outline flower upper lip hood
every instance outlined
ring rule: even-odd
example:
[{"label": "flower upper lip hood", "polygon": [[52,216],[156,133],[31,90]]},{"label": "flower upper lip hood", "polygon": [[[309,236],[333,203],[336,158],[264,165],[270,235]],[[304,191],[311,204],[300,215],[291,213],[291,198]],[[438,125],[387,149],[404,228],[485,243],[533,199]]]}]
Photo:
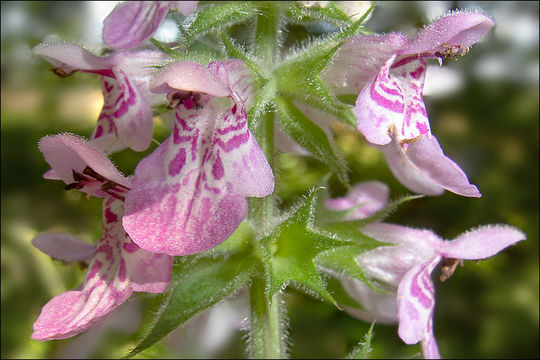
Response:
[{"label": "flower upper lip hood", "polygon": [[[63,180],[67,185],[72,184],[77,181],[73,173],[83,174],[87,166],[96,173],[110,181],[120,185],[125,188],[131,187],[131,179],[123,176],[109,159],[100,151],[83,138],[70,134],[61,134],[63,135],[46,136],[42,138],[39,144],[39,148],[46,160],[52,168],[53,173],[47,172],[49,178],[53,174],[53,178]],[[90,195],[101,197],[108,197],[110,195],[94,184],[90,182],[80,190]]]},{"label": "flower upper lip hood", "polygon": [[447,45],[457,44],[464,48],[468,48],[477,42],[481,38],[495,25],[491,18],[480,12],[458,11],[453,11],[446,15],[441,17],[423,29],[415,39],[409,40],[407,45],[402,48],[398,53],[403,55],[428,53],[433,54],[442,49]]},{"label": "flower upper lip hood", "polygon": [[100,75],[104,98],[104,103],[91,140],[102,150],[108,152],[117,151],[127,146],[136,151],[146,150],[150,144],[152,138],[153,116],[150,104],[155,102],[156,95],[150,92],[147,85],[151,77],[158,70],[153,67],[164,63],[170,59],[157,51],[146,50],[117,52],[105,57],[97,56],[76,45],[63,42],[41,43],[34,48],[34,53],[40,56],[49,62],[64,74],[70,74],[75,71],[81,71]]},{"label": "flower upper lip hood", "polygon": [[[370,143],[379,147],[385,153],[389,166],[396,177],[411,190],[429,195],[437,195],[448,190],[464,196],[480,197],[480,193],[474,185],[470,184],[465,174],[458,165],[444,155],[438,142],[431,133],[427,112],[422,97],[426,69],[427,65],[426,58],[442,57],[463,55],[463,51],[479,40],[493,25],[493,21],[489,17],[477,12],[454,12],[437,20],[423,29],[415,39],[410,40],[400,34],[356,36],[350,39],[339,49],[331,63],[323,70],[321,77],[338,94],[359,93],[354,110],[357,120],[357,127]],[[411,157],[409,151],[410,143],[420,139],[421,145],[414,148],[429,149],[436,154],[431,161],[426,161],[425,156]],[[438,167],[438,162],[444,166]],[[449,182],[444,179],[454,180]]]},{"label": "flower upper lip hood", "polygon": [[135,47],[141,44],[152,36],[158,28],[170,9],[178,11],[186,16],[194,12],[196,9],[198,1],[126,1],[117,5],[105,19],[103,25],[103,40],[107,45],[117,49],[126,49]]},{"label": "flower upper lip hood", "polygon": [[141,247],[149,251],[166,253],[170,255],[185,255],[205,251],[226,240],[234,231],[247,214],[247,196],[264,197],[272,193],[274,186],[274,177],[270,166],[248,127],[246,111],[246,102],[251,91],[252,81],[250,70],[240,59],[212,63],[206,66],[191,62],[174,63],[161,73],[152,85],[152,91],[166,92],[174,107],[175,119],[173,133],[151,154],[140,162],[135,171],[132,190],[126,195],[126,210],[123,220],[123,226],[132,239]]}]

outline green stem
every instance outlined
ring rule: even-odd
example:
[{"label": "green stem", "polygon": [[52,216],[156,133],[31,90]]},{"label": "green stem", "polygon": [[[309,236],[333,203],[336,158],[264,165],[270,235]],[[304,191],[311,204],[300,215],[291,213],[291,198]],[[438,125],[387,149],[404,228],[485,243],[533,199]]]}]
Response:
[{"label": "green stem", "polygon": [[257,6],[259,14],[257,17],[255,40],[255,47],[254,52],[256,56],[260,61],[266,76],[268,77],[276,64],[278,48],[280,43],[281,36],[280,23],[280,6],[273,2],[258,2]]},{"label": "green stem", "polygon": [[271,302],[265,294],[266,283],[264,278],[256,277],[252,281],[250,291],[251,318],[250,357],[256,359],[267,358],[282,358],[284,355],[282,337],[283,331],[281,317],[280,295],[276,294]]},{"label": "green stem", "polygon": [[[252,280],[250,288],[251,319],[250,334],[250,358],[280,358],[285,356],[284,343],[283,314],[281,310],[281,294],[275,294],[271,300],[267,295],[268,267],[270,266],[262,244],[259,242],[254,246],[261,260],[261,267]],[[254,52],[258,64],[262,65],[262,72],[258,73],[268,79],[276,63],[280,34],[279,22],[281,7],[271,2],[257,2],[258,11],[254,47]],[[275,169],[274,130],[275,111],[267,106],[263,111],[259,112],[256,119],[251,119],[254,128],[253,132],[272,169]],[[275,215],[275,193],[263,198],[255,198],[249,199],[249,219],[258,231],[257,239],[261,239],[264,234],[269,222]]]}]

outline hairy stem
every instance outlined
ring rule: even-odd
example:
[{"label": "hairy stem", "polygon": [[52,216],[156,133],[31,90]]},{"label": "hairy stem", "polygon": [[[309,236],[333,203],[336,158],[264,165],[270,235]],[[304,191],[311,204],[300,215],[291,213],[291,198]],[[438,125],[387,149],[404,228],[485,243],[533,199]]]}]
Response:
[{"label": "hairy stem", "polygon": [[265,294],[266,283],[264,278],[257,277],[253,279],[250,290],[251,319],[250,350],[250,357],[258,359],[265,358],[280,358],[284,357],[283,334],[283,328],[281,320],[281,312],[280,295],[276,294],[271,302]]}]

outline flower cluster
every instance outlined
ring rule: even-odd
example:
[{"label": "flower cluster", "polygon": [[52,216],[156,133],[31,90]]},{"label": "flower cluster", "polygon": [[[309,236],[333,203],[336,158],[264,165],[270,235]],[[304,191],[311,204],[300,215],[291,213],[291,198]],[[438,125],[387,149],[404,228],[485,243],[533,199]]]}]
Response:
[{"label": "flower cluster", "polygon": [[[52,72],[64,78],[78,71],[100,75],[105,103],[88,140],[72,134],[45,136],[38,145],[51,169],[43,177],[65,182],[67,190],[76,189],[89,195],[103,198],[103,236],[94,247],[69,234],[43,233],[34,238],[34,245],[55,259],[88,262],[89,269],[81,288],[55,296],[43,308],[35,323],[32,338],[40,340],[63,339],[85,331],[128,299],[132,292],[163,293],[171,282],[171,272],[190,272],[184,267],[173,268],[174,256],[199,255],[226,241],[259,204],[247,199],[272,197],[280,173],[271,167],[275,155],[273,122],[276,110],[283,130],[308,151],[328,162],[330,168],[340,170],[328,130],[330,119],[350,112],[365,140],[382,151],[395,177],[412,192],[438,196],[446,190],[469,198],[482,196],[460,167],[445,155],[431,131],[422,95],[428,60],[460,57],[494,25],[492,19],[478,12],[452,12],[423,29],[414,40],[397,33],[382,35],[358,35],[356,30],[369,15],[353,20],[335,4],[324,2],[319,6],[242,3],[203,5],[196,2],[149,1],[119,3],[103,22],[103,42],[113,49],[108,56],[97,56],[79,46],[62,42],[39,44],[33,52],[55,66]],[[355,256],[355,265],[393,296],[372,291],[372,285],[337,272],[348,292],[364,309],[346,308],[351,314],[365,320],[399,323],[399,335],[408,345],[422,341],[425,357],[440,357],[433,333],[434,286],[429,275],[440,262],[446,279],[462,259],[484,259],[525,238],[521,232],[506,225],[484,226],[466,233],[451,241],[444,241],[430,231],[373,221],[358,228],[364,236],[397,246],[381,246]],[[320,250],[352,244],[335,234],[325,240],[313,227],[310,206],[302,206],[294,216],[272,229],[255,229],[252,244],[239,246],[237,256],[244,259],[228,269],[238,278],[251,279],[253,297],[258,281],[267,281],[280,290],[289,283],[302,283],[330,299],[313,265]],[[313,69],[296,69],[294,58],[273,64],[276,49],[255,49],[251,55],[223,34],[220,42],[227,54],[205,63],[189,57],[197,48],[186,50],[193,37],[243,21],[249,16],[258,17],[256,46],[281,41],[267,36],[278,36],[282,31],[264,31],[266,26],[280,25],[267,19],[280,13],[299,19],[324,16],[349,29],[296,55],[300,61],[313,62]],[[354,209],[345,220],[367,219],[387,206],[389,189],[380,182],[365,182],[353,188],[347,197],[327,200],[329,210]],[[172,122],[170,135],[138,163],[133,175],[125,178],[108,159],[109,154],[128,148],[137,152],[149,149],[153,136],[153,110],[166,105]],[[171,9],[184,15],[185,45],[149,44],[149,40]],[[227,254],[222,265],[215,265],[216,278],[204,282],[216,292],[208,295],[207,307],[231,292],[220,286],[221,267],[226,268],[234,255]],[[276,202],[268,198],[258,221],[248,219],[250,223],[277,224],[285,215],[278,212]],[[302,278],[302,269],[295,273],[287,264],[306,264],[316,276]],[[342,95],[355,95],[354,108],[336,100]],[[220,258],[202,255],[191,264],[195,267]],[[334,98],[334,103],[315,109],[313,98],[320,94],[322,103]],[[318,93],[308,85],[316,82],[325,89]],[[234,287],[249,284],[234,280]],[[295,241],[306,249],[295,249]]]}]

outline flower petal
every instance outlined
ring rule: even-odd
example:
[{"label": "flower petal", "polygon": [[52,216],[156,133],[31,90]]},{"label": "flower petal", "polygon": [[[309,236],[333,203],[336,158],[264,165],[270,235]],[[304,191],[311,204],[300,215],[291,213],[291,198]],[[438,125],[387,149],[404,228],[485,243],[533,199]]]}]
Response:
[{"label": "flower petal", "polygon": [[213,96],[223,97],[231,94],[230,89],[216,76],[215,72],[200,64],[193,62],[183,62],[172,64],[155,79],[151,87],[152,91],[158,93],[168,92],[176,90],[180,90],[204,93]]},{"label": "flower petal", "polygon": [[407,157],[418,169],[422,174],[440,186],[447,190],[463,196],[474,197],[482,197],[476,186],[470,184],[466,175],[460,167],[453,161],[445,156],[436,138],[433,136],[421,136],[410,144],[407,149]]},{"label": "flower petal", "polygon": [[430,316],[428,323],[427,332],[425,337],[422,341],[422,347],[423,357],[426,359],[439,359],[441,358],[436,340],[434,335],[433,328],[433,316]]},{"label": "flower petal", "polygon": [[44,232],[37,235],[32,241],[33,245],[44,253],[55,259],[67,261],[79,261],[86,260],[92,257],[96,251],[96,247],[87,243],[78,237],[70,234],[49,232]]},{"label": "flower petal", "polygon": [[128,277],[133,291],[139,292],[160,293],[164,292],[170,283],[172,266],[174,258],[164,254],[158,254],[146,251],[139,247],[132,241],[124,241],[123,246],[127,277]]},{"label": "flower petal", "polygon": [[172,259],[166,255],[149,253],[137,247],[126,234],[121,225],[121,219],[124,209],[123,202],[113,198],[109,198],[103,201],[103,223],[104,233],[98,244],[97,249],[82,287],[80,291],[68,291],[53,298],[43,307],[40,315],[34,324],[33,339],[41,340],[64,339],[81,333],[94,325],[128,299],[132,291],[163,292],[166,288],[170,280],[172,265]]},{"label": "flower petal", "polygon": [[115,220],[117,216],[115,207],[121,206],[121,201],[107,198],[104,202],[104,233],[99,243],[94,257],[90,265],[86,278],[80,291],[68,291],[53,298],[43,307],[40,315],[34,324],[34,331],[32,338],[38,340],[64,339],[85,331],[128,299],[132,292],[126,273],[125,261],[122,256],[122,244],[129,239],[123,230],[119,221]]},{"label": "flower petal", "polygon": [[375,77],[382,67],[384,62],[390,58],[403,46],[408,42],[408,39],[402,35],[397,33],[393,33],[388,35],[373,35],[352,37],[343,44],[334,55],[330,63],[325,67],[321,73],[321,78],[336,95],[351,94],[357,94]]},{"label": "flower petal", "polygon": [[426,176],[411,162],[402,146],[393,135],[391,143],[381,146],[374,146],[377,148],[383,153],[390,169],[394,176],[406,187],[410,190],[417,193],[433,196],[444,194],[444,188],[433,180]]},{"label": "flower petal", "polygon": [[414,139],[418,136],[430,133],[429,123],[426,110],[422,98],[426,67],[427,63],[421,58],[415,56],[401,57],[394,55],[384,62],[376,77],[363,88],[356,101],[355,112],[357,119],[357,126],[360,132],[373,144],[384,145],[391,141],[390,132],[394,132],[399,141]]},{"label": "flower petal", "polygon": [[410,54],[433,53],[443,50],[448,45],[458,45],[464,48],[470,47],[489,31],[494,24],[493,20],[487,16],[479,12],[461,11],[454,11],[448,15],[440,18],[428,26],[423,29],[416,39],[412,40],[408,45],[401,50],[400,54]]},{"label": "flower petal", "polygon": [[33,48],[33,52],[37,55],[43,58],[56,67],[58,67],[68,73],[77,70],[97,70],[110,69],[117,64],[118,61],[116,55],[112,55],[105,57],[100,57],[93,54],[77,45],[71,44],[64,42],[57,42],[49,43],[45,42],[37,45]]},{"label": "flower petal", "polygon": [[389,197],[389,189],[387,185],[378,181],[366,181],[356,185],[343,197],[328,199],[325,204],[326,207],[333,210],[345,210],[350,209],[356,206],[359,206],[353,213],[348,216],[348,220],[360,219],[368,217],[383,208],[388,203]]},{"label": "flower petal", "polygon": [[476,186],[470,184],[466,175],[461,168],[444,154],[437,140],[434,135],[426,136],[422,135],[409,144],[405,152],[404,147],[394,137],[390,144],[382,146],[377,146],[384,154],[390,168],[395,177],[405,186],[412,191],[423,194],[433,196],[442,194],[445,189],[462,196],[477,197],[481,196]]},{"label": "flower petal", "polygon": [[[231,235],[247,213],[247,203],[244,196],[262,197],[272,193],[274,184],[272,171],[249,129],[244,107],[239,110],[226,99],[215,98],[210,100],[206,97],[195,94],[178,107],[173,134],[151,154],[140,162],[135,171],[135,185],[126,197],[126,212],[122,224],[135,243],[146,250],[154,252],[164,252],[170,255],[185,255],[204,251],[217,245]],[[201,110],[196,106],[204,106]]]},{"label": "flower petal", "polygon": [[516,243],[526,238],[525,234],[516,228],[506,225],[489,225],[468,231],[451,241],[445,241],[437,252],[441,255],[447,258],[451,258],[471,260],[476,260],[488,258],[496,254],[507,247]]},{"label": "flower petal", "polygon": [[435,250],[442,241],[433,231],[409,228],[404,226],[385,223],[371,223],[362,228],[363,233],[379,241],[394,244],[396,246],[382,246],[361,254],[357,258],[357,260],[367,276],[378,283],[382,286],[390,286],[397,288],[402,278],[411,268],[420,263],[424,263],[436,254]]},{"label": "flower petal", "polygon": [[[89,167],[104,178],[129,188],[131,185],[129,180],[119,173],[117,169],[109,159],[93,145],[86,140],[75,135],[66,133],[52,136],[46,136],[39,141],[39,148],[48,164],[52,167],[58,177],[63,180],[66,184],[74,183],[73,171],[83,174],[85,168]],[[103,197],[107,197],[110,195],[98,189],[88,188],[80,189],[88,194]]]},{"label": "flower petal", "polygon": [[431,277],[431,273],[440,261],[441,257],[436,255],[424,263],[417,264],[405,275],[399,285],[397,298],[399,323],[398,334],[403,341],[408,344],[414,344],[428,337],[431,332],[432,335],[432,320],[435,303],[434,292],[434,286]]},{"label": "flower petal", "polygon": [[398,319],[397,312],[397,303],[395,294],[385,294],[377,292],[370,288],[362,281],[344,276],[340,276],[341,283],[348,294],[357,302],[362,306],[362,309],[354,308],[347,306],[344,307],[346,312],[364,321],[368,322],[377,321],[377,323],[390,324],[396,323]]},{"label": "flower petal", "polygon": [[167,14],[169,6],[166,2],[156,1],[144,1],[138,2],[126,1],[117,5],[108,16],[104,19],[103,26],[103,41],[109,46],[118,49],[125,49],[137,46],[150,38],[158,28],[160,24]]},{"label": "flower petal", "polygon": [[148,103],[137,87],[132,85],[129,78],[122,69],[115,67],[110,73],[101,77],[101,81],[104,95],[104,105],[91,138],[94,140],[97,147],[106,152],[110,152],[118,149],[119,144],[128,146],[136,151],[144,151],[149,147],[152,138],[153,116],[152,112]]}]

